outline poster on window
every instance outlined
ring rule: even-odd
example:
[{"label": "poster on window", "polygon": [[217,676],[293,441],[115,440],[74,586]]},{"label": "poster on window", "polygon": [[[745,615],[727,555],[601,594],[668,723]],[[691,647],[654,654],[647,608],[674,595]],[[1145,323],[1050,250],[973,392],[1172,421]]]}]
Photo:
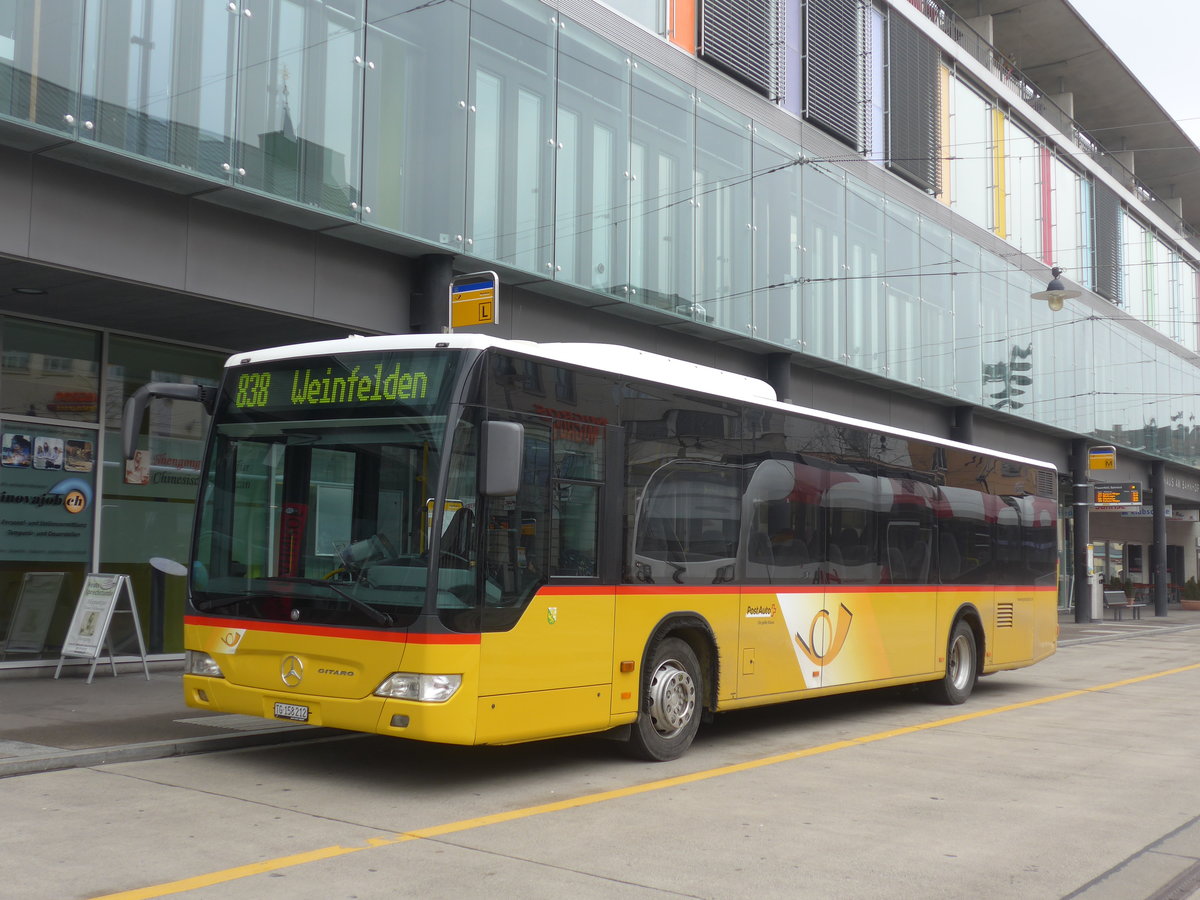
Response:
[{"label": "poster on window", "polygon": [[94,467],[96,432],[87,430],[38,425],[0,423],[0,445],[3,449],[0,467],[0,560],[45,563],[87,562],[90,554],[94,516]]},{"label": "poster on window", "polygon": [[3,650],[7,653],[27,653],[38,654],[43,650],[50,625],[58,600],[65,574],[61,572],[26,572],[24,576],[12,616],[10,628]]}]

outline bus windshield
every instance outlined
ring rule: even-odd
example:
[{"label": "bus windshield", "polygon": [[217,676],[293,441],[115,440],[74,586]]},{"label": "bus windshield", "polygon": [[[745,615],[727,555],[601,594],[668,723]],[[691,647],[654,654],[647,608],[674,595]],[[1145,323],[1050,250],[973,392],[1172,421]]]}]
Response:
[{"label": "bus windshield", "polygon": [[430,531],[438,469],[443,457],[447,412],[458,355],[426,352],[360,354],[286,361],[228,371],[214,419],[191,574],[193,603],[200,612],[298,623],[385,627],[410,625],[422,609],[428,584]]}]

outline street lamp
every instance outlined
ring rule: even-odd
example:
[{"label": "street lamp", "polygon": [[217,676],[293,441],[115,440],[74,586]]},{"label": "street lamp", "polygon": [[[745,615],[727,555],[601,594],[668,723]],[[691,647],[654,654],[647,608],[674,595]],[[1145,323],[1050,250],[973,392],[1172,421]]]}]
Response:
[{"label": "street lamp", "polygon": [[[1071,460],[1074,501],[1072,505],[1073,535],[1073,600],[1075,608],[1075,619],[1077,623],[1089,623],[1091,619],[1091,574],[1088,562],[1088,546],[1090,542],[1090,508],[1087,445],[1084,440],[1078,439],[1073,442]],[[1075,289],[1067,289],[1059,278],[1063,270],[1055,265],[1051,270],[1052,278],[1045,290],[1032,293],[1030,298],[1047,302],[1051,311],[1062,311],[1065,300],[1079,297],[1082,292]]]},{"label": "street lamp", "polygon": [[1047,301],[1051,311],[1061,311],[1065,300],[1080,297],[1082,292],[1075,289],[1067,289],[1059,278],[1063,270],[1058,267],[1052,267],[1052,279],[1048,284],[1046,290],[1032,293],[1031,297],[1036,300]]}]

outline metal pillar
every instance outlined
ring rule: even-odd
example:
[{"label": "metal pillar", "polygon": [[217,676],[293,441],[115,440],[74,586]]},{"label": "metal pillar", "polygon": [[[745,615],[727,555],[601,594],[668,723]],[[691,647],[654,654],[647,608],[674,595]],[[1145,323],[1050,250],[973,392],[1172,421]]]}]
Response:
[{"label": "metal pillar", "polygon": [[1090,542],[1090,491],[1088,442],[1081,439],[1072,441],[1071,461],[1073,529],[1074,533],[1073,562],[1073,600],[1075,608],[1075,623],[1091,623],[1092,588],[1088,563],[1088,546]]},{"label": "metal pillar", "polygon": [[1153,542],[1151,550],[1151,564],[1153,599],[1155,616],[1168,616],[1167,554],[1165,476],[1165,463],[1161,461],[1154,461],[1151,468],[1151,486],[1153,497]]}]

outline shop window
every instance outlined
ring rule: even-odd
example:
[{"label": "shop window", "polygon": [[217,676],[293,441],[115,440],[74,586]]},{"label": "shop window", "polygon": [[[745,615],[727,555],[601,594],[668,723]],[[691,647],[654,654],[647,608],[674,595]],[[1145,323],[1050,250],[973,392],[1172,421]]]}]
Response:
[{"label": "shop window", "polygon": [[0,413],[87,422],[97,422],[99,393],[98,370],[100,342],[98,333],[18,319],[6,319],[0,334],[0,343],[3,347],[3,376],[0,380]]}]

